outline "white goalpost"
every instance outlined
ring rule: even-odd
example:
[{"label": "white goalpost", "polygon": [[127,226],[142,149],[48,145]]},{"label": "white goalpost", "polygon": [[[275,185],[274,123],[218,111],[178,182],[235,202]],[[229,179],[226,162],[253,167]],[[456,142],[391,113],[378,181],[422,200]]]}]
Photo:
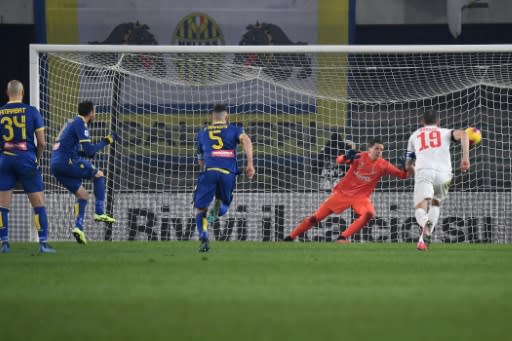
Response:
[{"label": "white goalpost", "polygon": [[[242,125],[254,142],[256,177],[250,181],[240,174],[230,212],[209,228],[215,240],[279,241],[301,220],[315,210],[347,169],[334,164],[335,157],[345,151],[348,139],[364,151],[370,138],[379,137],[385,142],[384,157],[396,165],[405,152],[408,136],[419,127],[420,112],[430,108],[441,112],[442,126],[450,128],[479,127],[485,139],[470,150],[472,166],[466,175],[459,171],[460,147],[456,143],[452,150],[454,174],[449,197],[443,205],[434,236],[435,242],[512,242],[512,164],[511,159],[512,45],[421,46],[144,46],[80,45],[30,45],[30,103],[40,109],[45,123],[48,148],[42,162],[51,240],[72,240],[74,198],[49,175],[49,160],[52,145],[62,125],[75,115],[78,103],[87,99],[96,103],[97,117],[90,127],[92,138],[100,138],[113,129],[120,137],[120,141],[91,161],[105,173],[107,180],[107,209],[118,221],[110,227],[92,220],[94,199],[91,195],[85,230],[89,240],[182,240],[197,239],[192,201],[195,179],[200,172],[195,159],[195,134],[208,120],[208,111],[216,104],[226,104],[230,113],[230,122]],[[420,232],[415,222],[412,200],[412,181],[384,177],[372,198],[378,217],[352,239],[363,242],[413,242]],[[35,240],[29,205],[24,195],[16,194],[11,214],[12,240]],[[332,241],[355,217],[348,211],[339,216],[334,215],[298,239],[302,241]],[[244,164],[244,154],[239,152],[240,167]],[[91,193],[90,181],[83,181]]]}]

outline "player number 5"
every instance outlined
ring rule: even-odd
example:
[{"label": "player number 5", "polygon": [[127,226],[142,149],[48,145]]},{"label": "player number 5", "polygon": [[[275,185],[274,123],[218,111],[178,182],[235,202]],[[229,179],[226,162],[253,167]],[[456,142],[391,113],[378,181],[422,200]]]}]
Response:
[{"label": "player number 5", "polygon": [[222,138],[220,136],[214,135],[222,132],[219,130],[210,130],[209,133],[209,138],[212,140],[217,142],[216,144],[212,144],[212,148],[218,150],[222,149],[224,145]]}]

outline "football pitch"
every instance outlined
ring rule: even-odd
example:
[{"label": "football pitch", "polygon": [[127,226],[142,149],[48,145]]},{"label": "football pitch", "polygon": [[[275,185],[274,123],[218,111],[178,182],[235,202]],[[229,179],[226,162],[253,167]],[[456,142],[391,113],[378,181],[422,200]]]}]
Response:
[{"label": "football pitch", "polygon": [[197,252],[198,242],[96,242],[84,247],[73,243],[52,243],[59,253],[43,255],[36,253],[36,243],[11,243],[12,253],[0,255],[0,340],[326,340],[510,340],[509,324],[512,320],[512,245],[464,244],[436,244],[427,252],[417,252],[414,244],[391,244],[277,243],[213,242],[210,252],[204,255]]}]

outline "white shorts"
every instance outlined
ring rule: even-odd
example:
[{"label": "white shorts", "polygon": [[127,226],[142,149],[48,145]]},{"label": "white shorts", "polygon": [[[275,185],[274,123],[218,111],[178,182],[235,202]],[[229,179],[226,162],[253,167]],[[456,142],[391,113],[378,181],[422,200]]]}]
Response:
[{"label": "white shorts", "polygon": [[415,172],[414,196],[414,205],[416,206],[425,199],[434,199],[440,202],[446,199],[452,178],[452,173],[441,172],[430,169],[422,169]]}]

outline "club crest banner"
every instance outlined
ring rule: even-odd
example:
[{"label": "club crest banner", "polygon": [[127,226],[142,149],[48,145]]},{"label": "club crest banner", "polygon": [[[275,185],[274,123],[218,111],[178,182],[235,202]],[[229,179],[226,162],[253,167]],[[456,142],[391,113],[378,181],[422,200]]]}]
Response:
[{"label": "club crest banner", "polygon": [[[299,43],[304,44],[347,44],[349,40],[349,7],[353,1],[347,0],[306,0],[284,1],[263,0],[255,2],[251,0],[190,0],[184,3],[161,0],[135,0],[127,2],[120,0],[45,0],[45,19],[39,21],[38,29],[46,30],[46,43],[83,44],[98,43],[121,44],[172,45],[176,44],[193,45],[214,45],[263,44],[286,45]],[[270,25],[271,29],[266,29],[252,36],[250,41],[243,37],[256,26]]]}]

